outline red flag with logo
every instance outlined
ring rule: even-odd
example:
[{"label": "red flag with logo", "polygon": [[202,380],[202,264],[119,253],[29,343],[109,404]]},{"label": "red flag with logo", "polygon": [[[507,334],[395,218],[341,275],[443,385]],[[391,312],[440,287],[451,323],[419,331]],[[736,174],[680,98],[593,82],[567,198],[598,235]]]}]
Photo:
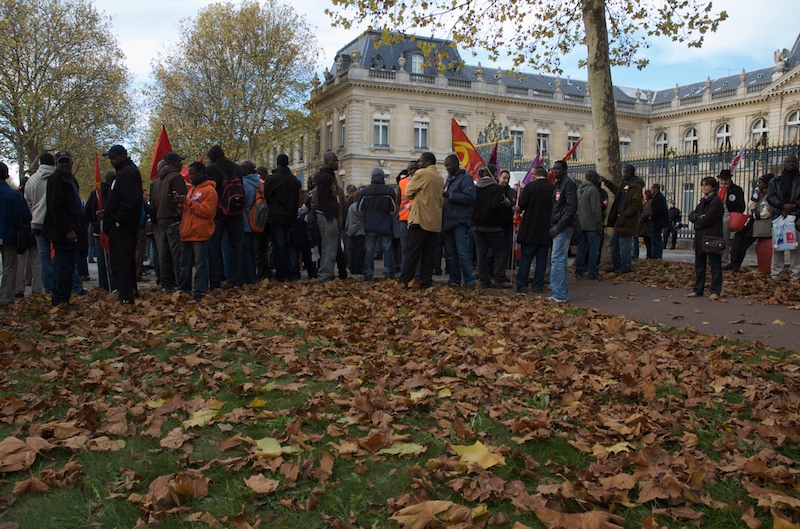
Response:
[{"label": "red flag with logo", "polygon": [[165,126],[162,125],[162,128],[158,139],[155,148],[149,175],[151,181],[152,181],[158,178],[158,172],[157,165],[159,161],[163,160],[164,156],[172,150]]},{"label": "red flag with logo", "polygon": [[730,165],[729,169],[732,175],[733,174],[741,159],[745,151],[747,146],[749,143],[749,139],[748,139],[734,158]]},{"label": "red flag with logo", "polygon": [[458,124],[455,119],[451,119],[452,141],[455,152],[462,166],[474,179],[478,179],[479,170],[486,167],[486,164],[477,151],[471,142]]}]

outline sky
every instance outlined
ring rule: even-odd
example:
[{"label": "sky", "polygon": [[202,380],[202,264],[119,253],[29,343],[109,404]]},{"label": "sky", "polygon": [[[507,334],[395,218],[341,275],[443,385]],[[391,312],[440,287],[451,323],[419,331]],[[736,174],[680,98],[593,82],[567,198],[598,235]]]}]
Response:
[{"label": "sky", "polygon": [[[673,87],[676,83],[686,84],[739,73],[743,68],[748,71],[774,65],[773,52],[778,49],[791,48],[800,33],[794,14],[796,10],[796,0],[763,0],[757,4],[750,0],[717,0],[714,11],[725,9],[730,17],[721,24],[718,32],[707,36],[703,48],[696,49],[664,39],[656,40],[646,54],[651,64],[643,72],[632,68],[616,68],[611,72],[615,85],[655,90]],[[151,61],[170,44],[177,41],[177,27],[181,19],[193,17],[210,2],[202,0],[140,0],[133,2],[120,2],[116,0],[94,0],[95,6],[111,18],[112,26],[127,60],[127,65],[139,83],[148,81],[151,68]],[[290,3],[308,22],[317,35],[322,54],[319,58],[319,72],[332,66],[336,51],[356,37],[366,26],[347,31],[331,27],[329,18],[323,11],[332,6],[331,0],[307,0]],[[562,61],[564,76],[586,80],[586,70],[576,67],[581,54],[574,54]],[[468,63],[507,68],[509,64],[499,63],[492,65],[484,52],[475,57],[462,48],[462,57]]]}]

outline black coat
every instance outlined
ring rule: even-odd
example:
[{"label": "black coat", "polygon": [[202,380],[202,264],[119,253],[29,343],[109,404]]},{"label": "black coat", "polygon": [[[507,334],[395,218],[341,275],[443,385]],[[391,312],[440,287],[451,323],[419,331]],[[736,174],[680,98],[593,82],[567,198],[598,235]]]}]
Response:
[{"label": "black coat", "polygon": [[746,203],[743,189],[739,186],[731,182],[730,186],[726,189],[725,200],[725,207],[728,212],[735,212],[742,213],[745,211]]},{"label": "black coat", "polygon": [[517,238],[517,242],[521,244],[533,244],[543,246],[549,246],[553,243],[549,233],[551,216],[553,207],[553,195],[556,187],[546,179],[538,178],[526,185],[521,192],[518,204],[523,214],[522,220]]},{"label": "black coat", "polygon": [[280,166],[266,178],[263,189],[268,206],[268,220],[270,224],[289,227],[295,224],[296,216],[299,205],[300,183],[288,167]]},{"label": "black coat", "polygon": [[105,208],[103,228],[108,234],[115,225],[124,226],[131,230],[139,230],[142,212],[143,198],[143,191],[141,175],[136,165],[128,158],[117,168]]},{"label": "black coat", "polygon": [[668,215],[666,200],[663,193],[659,192],[651,198],[651,213],[650,217],[653,224],[654,229],[659,230],[668,227],[670,223]]},{"label": "black coat", "polygon": [[715,192],[714,194],[702,198],[697,206],[689,215],[689,221],[695,224],[695,231],[694,248],[696,252],[702,252],[702,243],[704,236],[723,237],[723,204]]},{"label": "black coat", "polygon": [[[209,151],[209,159],[212,163],[206,167],[206,174],[215,181],[217,192],[221,200],[223,191],[223,179],[237,177],[243,180],[244,172],[239,165],[225,157],[223,150],[220,146],[213,146]],[[220,218],[226,216],[222,211],[219,201],[215,218]],[[235,214],[234,216],[238,216],[242,214]]]},{"label": "black coat", "polygon": [[75,213],[74,209],[77,197],[73,183],[74,177],[70,174],[57,170],[47,179],[47,191],[46,198],[47,208],[43,226],[43,233],[50,241],[54,248],[61,250],[75,250],[79,248],[78,244],[69,242],[66,235],[71,230],[78,234],[80,227],[80,216]]},{"label": "black coat", "polygon": [[492,177],[484,177],[479,180],[476,185],[476,198],[473,209],[472,220],[473,227],[485,227],[500,228],[504,225],[506,218],[511,210],[510,202],[500,185],[496,183]]}]

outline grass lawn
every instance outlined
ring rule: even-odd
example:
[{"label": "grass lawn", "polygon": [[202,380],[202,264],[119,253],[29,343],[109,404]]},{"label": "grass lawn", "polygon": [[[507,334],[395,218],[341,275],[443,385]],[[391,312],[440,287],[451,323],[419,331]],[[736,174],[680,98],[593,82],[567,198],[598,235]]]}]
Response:
[{"label": "grass lawn", "polygon": [[425,291],[403,290],[394,282],[344,282],[223,290],[198,303],[181,296],[147,291],[134,307],[120,307],[97,290],[81,301],[82,312],[54,310],[43,299],[27,299],[0,314],[0,528],[216,528],[220,527],[353,528],[637,528],[641,527],[786,528],[800,527],[800,355],[684,330],[668,330],[615,316],[501,294],[438,287]]}]

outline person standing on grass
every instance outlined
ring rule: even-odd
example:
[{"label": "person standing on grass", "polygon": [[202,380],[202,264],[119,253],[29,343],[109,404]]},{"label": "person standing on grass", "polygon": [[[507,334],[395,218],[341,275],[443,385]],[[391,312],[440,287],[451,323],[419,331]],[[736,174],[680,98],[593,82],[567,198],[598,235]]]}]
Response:
[{"label": "person standing on grass", "polygon": [[28,180],[26,185],[25,198],[32,213],[32,219],[31,226],[38,248],[43,290],[46,295],[51,295],[54,283],[52,259],[50,249],[50,241],[43,234],[43,227],[46,211],[46,194],[48,178],[56,171],[54,155],[44,152],[39,158],[39,167]]},{"label": "person standing on grass", "polygon": [[339,188],[336,178],[336,173],[339,168],[338,156],[334,153],[329,151],[324,154],[323,161],[324,165],[315,176],[316,185],[311,201],[311,208],[316,212],[316,221],[319,232],[320,254],[320,262],[317,277],[318,282],[323,283],[334,280],[334,269],[340,244],[341,206],[339,200]]},{"label": "person standing on grass", "polygon": [[159,283],[162,291],[171,292],[176,289],[181,267],[180,253],[181,249],[180,231],[181,213],[179,206],[180,202],[176,203],[174,196],[186,196],[186,185],[181,170],[186,157],[174,152],[168,152],[164,157],[164,165],[158,169],[158,178],[152,187],[151,200],[152,217],[158,226],[158,231],[160,239],[159,247]]},{"label": "person standing on grass", "polygon": [[457,155],[451,154],[446,157],[444,164],[449,176],[445,180],[443,196],[444,200],[442,226],[442,234],[445,246],[446,261],[450,271],[449,286],[461,286],[463,281],[463,285],[468,288],[473,288],[475,284],[472,266],[472,257],[469,250],[468,235],[471,225],[476,193],[473,177],[460,167],[460,163]]},{"label": "person standing on grass", "polygon": [[2,281],[0,285],[0,305],[10,305],[15,299],[18,260],[17,237],[21,224],[29,225],[32,217],[27,204],[20,191],[11,188],[8,183],[9,175],[9,170],[6,164],[0,162],[0,252],[2,256],[3,267],[2,272]]},{"label": "person standing on grass", "polygon": [[[508,251],[503,230],[504,223],[511,214],[511,202],[506,195],[502,187],[495,179],[490,169],[474,184],[476,189],[476,198],[472,218],[473,231],[476,245],[478,277],[482,288],[496,287],[505,289],[513,286],[505,275],[505,270],[508,257]],[[490,248],[493,254],[492,270],[489,267],[489,252]]]},{"label": "person standing on grass", "polygon": [[[216,190],[216,182],[206,174],[204,163],[193,161],[188,170],[192,185],[185,196],[179,197],[183,205],[183,215],[180,227],[181,247],[181,272],[179,278],[179,290],[199,300],[208,293],[210,282],[209,272],[210,268],[209,251],[210,240],[215,230],[215,219],[218,197]],[[192,280],[192,270],[196,268],[193,282]]]},{"label": "person standing on grass", "polygon": [[290,254],[291,235],[296,220],[301,185],[289,167],[289,157],[285,154],[279,154],[276,159],[276,168],[270,176],[264,182],[264,196],[268,206],[268,220],[273,251],[273,261],[276,270],[275,277],[279,282],[292,281],[294,277],[292,269]]},{"label": "person standing on grass", "polygon": [[[396,207],[396,196],[394,191],[390,186],[385,184],[385,174],[382,168],[376,167],[371,170],[371,184],[363,189],[358,204],[358,209],[365,217],[370,211],[384,215],[394,215]],[[380,233],[369,231],[364,220],[365,244],[365,250],[362,269],[364,280],[371,281],[374,274],[374,256],[377,243],[381,244],[384,269],[384,279],[391,279],[395,278],[395,261],[393,249],[393,233]]]}]

